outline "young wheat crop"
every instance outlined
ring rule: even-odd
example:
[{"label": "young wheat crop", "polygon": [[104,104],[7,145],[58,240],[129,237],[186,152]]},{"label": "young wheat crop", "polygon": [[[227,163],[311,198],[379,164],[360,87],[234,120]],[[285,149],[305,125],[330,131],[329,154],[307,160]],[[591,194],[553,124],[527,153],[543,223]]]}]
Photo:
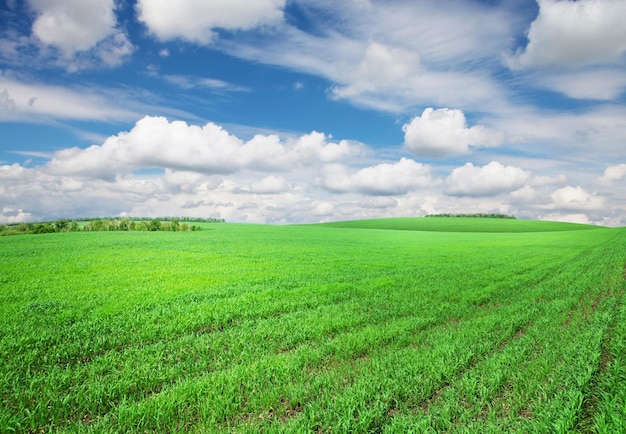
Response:
[{"label": "young wheat crop", "polygon": [[0,426],[5,432],[391,432],[619,432],[624,429],[626,394],[620,384],[626,373],[626,346],[621,338],[626,330],[625,280],[626,230],[506,220],[431,218],[358,222],[311,226],[209,225],[202,232],[97,232],[57,233],[0,238]]}]

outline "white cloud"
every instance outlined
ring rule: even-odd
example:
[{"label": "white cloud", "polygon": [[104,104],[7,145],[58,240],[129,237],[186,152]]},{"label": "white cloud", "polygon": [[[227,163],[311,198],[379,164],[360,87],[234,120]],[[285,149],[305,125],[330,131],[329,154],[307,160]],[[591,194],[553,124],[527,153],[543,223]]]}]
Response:
[{"label": "white cloud", "polygon": [[[624,137],[626,137],[626,107],[612,104],[596,105],[588,109],[575,112],[562,111],[556,112],[526,108],[510,108],[501,116],[493,121],[494,127],[501,131],[507,131],[508,150],[516,150],[522,154],[530,153],[547,161],[552,160],[554,164],[559,165],[569,162],[580,164],[588,164],[592,161],[605,162],[624,160]],[[578,171],[577,176],[583,175]]]},{"label": "white cloud", "polygon": [[106,65],[110,67],[114,67],[119,65],[125,61],[132,53],[134,49],[126,34],[119,32],[100,42],[95,49],[95,53],[102,61]]},{"label": "white cloud", "polygon": [[227,92],[244,92],[250,90],[244,87],[235,85],[225,81],[207,77],[198,77],[192,76],[171,74],[162,76],[166,81],[184,89],[205,88],[211,89],[215,91]]},{"label": "white cloud", "polygon": [[179,0],[175,1],[161,0],[139,0],[136,7],[139,20],[147,26],[149,30],[161,40],[168,40],[180,38],[196,43],[209,44],[215,37],[214,29],[218,28],[229,30],[249,30],[262,25],[270,25],[278,23],[282,20],[286,0],[256,0],[252,2],[245,0]]},{"label": "white cloud", "polygon": [[10,165],[4,165],[0,166],[0,179],[5,181],[20,180],[28,178],[29,170],[23,167],[16,163]]},{"label": "white cloud", "polygon": [[[67,148],[53,154],[49,163],[29,168],[17,164],[0,166],[0,201],[7,209],[23,211],[22,220],[35,220],[100,215],[130,215],[143,216],[166,215],[214,216],[233,221],[283,223],[394,215],[405,212],[422,213],[417,201],[403,201],[403,208],[397,208],[397,200],[379,195],[397,194],[403,197],[412,192],[437,189],[441,182],[432,177],[429,167],[405,158],[393,163],[383,163],[363,168],[363,164],[372,157],[361,144],[345,141],[330,143],[324,134],[315,132],[286,140],[274,135],[257,135],[246,141],[230,134],[220,126],[210,123],[203,126],[189,125],[183,122],[170,122],[163,118],[145,117],[129,131],[120,133],[86,149]],[[345,194],[332,195],[328,187],[344,190]]]},{"label": "white cloud", "polygon": [[[406,48],[370,41],[367,46],[362,57],[356,65],[345,66],[332,74],[339,84],[331,90],[331,96],[336,99],[347,99],[356,104],[392,112],[400,112],[415,106],[417,101],[423,101],[429,104],[440,104],[453,103],[457,105],[485,105],[493,103],[488,96],[497,101],[499,92],[488,77],[476,72],[461,72],[448,69],[440,71],[421,65],[419,53],[413,48]],[[335,60],[339,65],[345,64],[349,57]]]},{"label": "white cloud", "polygon": [[623,93],[626,88],[626,75],[622,70],[614,69],[602,69],[598,70],[569,72],[549,73],[544,76],[533,76],[533,80],[543,87],[559,92],[571,98],[578,99],[601,100],[613,100],[619,97]]},{"label": "white cloud", "polygon": [[293,145],[293,156],[287,155],[287,160],[296,159],[304,162],[311,161],[320,161],[326,163],[341,161],[348,158],[365,154],[366,150],[365,146],[357,142],[348,140],[342,140],[337,143],[327,143],[325,134],[318,132],[313,132],[305,135],[298,138]]},{"label": "white cloud", "polygon": [[435,186],[436,182],[432,176],[430,167],[406,158],[402,158],[396,163],[382,163],[375,166],[367,167],[350,173],[345,166],[336,165],[327,167],[325,171],[321,183],[325,189],[335,192],[357,192],[370,195],[400,195],[416,189]]},{"label": "white cloud", "polygon": [[89,50],[99,42],[115,32],[116,21],[114,11],[115,5],[113,0],[28,0],[31,7],[38,15],[33,24],[32,29],[34,35],[45,44],[56,46],[68,57],[76,52]]},{"label": "white cloud", "polygon": [[91,131],[83,131],[76,127],[58,124],[57,121],[78,120],[96,121],[104,123],[133,121],[148,113],[156,112],[164,115],[194,119],[193,115],[166,105],[163,98],[144,90],[124,87],[116,88],[107,88],[92,84],[76,85],[69,84],[64,86],[24,80],[20,74],[4,74],[0,70],[0,121],[14,121],[49,124],[54,123],[90,141],[102,140],[102,136]]},{"label": "white cloud", "polygon": [[32,28],[33,35],[44,45],[56,47],[62,53],[62,59],[53,60],[53,63],[61,64],[71,71],[94,67],[94,57],[106,66],[113,67],[119,65],[132,53],[134,48],[125,33],[118,28],[115,13],[115,0],[28,0],[29,5],[36,15]]},{"label": "white cloud", "polygon": [[58,175],[62,174],[111,180],[140,168],[163,168],[210,174],[228,174],[243,169],[262,171],[289,171],[304,165],[334,162],[362,154],[362,145],[345,141],[337,143],[327,142],[325,134],[314,132],[300,137],[290,142],[284,142],[276,135],[257,135],[245,142],[214,123],[208,123],[203,126],[189,125],[182,121],[169,122],[166,118],[147,116],[137,122],[132,130],[110,137],[101,145],[94,145],[86,149],[70,148],[57,152],[46,166],[46,171]]},{"label": "white cloud", "polygon": [[601,209],[605,206],[605,200],[603,197],[589,193],[580,187],[567,186],[554,191],[551,196],[553,208],[560,210],[573,211],[598,210]]},{"label": "white cloud", "polygon": [[405,136],[404,145],[413,153],[419,156],[440,157],[466,154],[470,151],[470,147],[492,147],[500,145],[504,139],[503,134],[480,125],[468,128],[464,114],[461,110],[439,109],[426,108],[421,115],[412,119],[410,123],[403,125]]},{"label": "white cloud", "polygon": [[376,197],[369,197],[358,202],[358,206],[362,208],[371,209],[391,209],[395,208],[398,204],[398,200],[392,197],[386,196],[380,196]]},{"label": "white cloud", "polygon": [[72,148],[57,152],[46,167],[47,171],[54,174],[68,174],[112,180],[118,175],[129,173],[136,169],[157,167],[191,171],[214,173],[228,173],[236,170],[238,153],[243,143],[217,125],[210,123],[202,127],[187,124],[181,121],[168,122],[165,118],[145,117],[136,123],[135,127],[129,132],[110,137],[101,145],[94,145],[86,149]]},{"label": "white cloud", "polygon": [[622,0],[539,0],[539,14],[528,30],[528,44],[524,50],[509,58],[509,66],[513,68],[521,68],[535,66],[570,66],[575,67],[619,61],[621,57],[626,51],[626,3]]},{"label": "white cloud", "polygon": [[310,33],[285,23],[269,36],[255,38],[253,44],[247,39],[230,40],[226,36],[220,39],[219,47],[236,56],[285,67],[324,77],[334,83],[330,94],[333,98],[348,100],[354,104],[392,112],[400,112],[429,105],[464,107],[501,107],[505,100],[504,92],[485,67],[485,63],[493,63],[507,47],[509,38],[513,36],[518,19],[504,7],[484,7],[474,2],[454,2],[450,7],[442,8],[439,2],[323,2],[301,1],[297,4],[312,17],[311,21],[325,23]]},{"label": "white cloud", "polygon": [[363,58],[357,67],[346,78],[350,84],[344,87],[338,87],[333,90],[334,95],[339,98],[346,98],[369,92],[378,92],[395,88],[400,84],[410,82],[412,76],[419,72],[421,68],[419,55],[415,52],[401,48],[390,47],[380,43],[372,41],[368,45]]},{"label": "white cloud", "polygon": [[[161,178],[168,191],[175,193],[184,193],[193,194],[202,191],[208,191],[218,187],[222,182],[222,178],[218,176],[208,176],[195,172],[183,171],[168,169],[164,169]],[[152,179],[158,178],[159,175],[152,177]]]},{"label": "white cloud", "polygon": [[529,185],[524,185],[524,186],[512,192],[510,196],[516,203],[525,203],[527,204],[532,203],[536,203],[541,197],[540,193],[537,188],[533,187]]},{"label": "white cloud", "polygon": [[552,213],[548,214],[539,215],[538,220],[552,221],[559,222],[565,222],[583,224],[591,224],[593,223],[586,214],[580,213]]},{"label": "white cloud", "polygon": [[531,178],[530,173],[520,168],[512,166],[504,166],[495,160],[484,166],[481,167],[475,166],[471,163],[467,163],[463,166],[453,170],[446,180],[446,194],[454,196],[468,196],[473,197],[492,196],[517,190],[524,186]]},{"label": "white cloud", "polygon": [[598,183],[602,185],[612,186],[615,182],[620,180],[626,177],[626,164],[617,164],[619,165],[608,166],[605,170],[602,176],[598,179]]},{"label": "white cloud", "polygon": [[0,200],[7,209],[22,210],[22,220],[38,220],[68,216],[119,215],[171,215],[214,216],[236,221],[277,223],[416,215],[440,212],[488,212],[519,213],[526,217],[535,217],[546,210],[568,214],[594,212],[594,221],[602,223],[605,216],[598,214],[599,196],[579,194],[579,190],[559,189],[552,193],[547,187],[564,182],[563,178],[533,177],[528,171],[494,162],[480,168],[469,164],[454,170],[444,183],[432,173],[433,168],[408,158],[371,165],[372,153],[364,153],[361,145],[327,142],[325,134],[313,133],[285,140],[275,135],[258,135],[247,141],[232,135],[221,127],[211,123],[201,126],[146,117],[128,132],[121,133],[87,149],[68,148],[55,153],[49,163],[30,168],[19,165],[0,166]]},{"label": "white cloud", "polygon": [[286,182],[285,178],[281,176],[270,175],[250,185],[249,190],[251,193],[262,194],[276,194],[285,192],[290,190],[290,186]]},{"label": "white cloud", "polygon": [[16,209],[5,207],[3,207],[0,213],[0,224],[5,224],[20,223],[25,221],[29,221],[31,218],[31,214],[20,209]]},{"label": "white cloud", "polygon": [[0,120],[19,120],[34,121],[42,117],[49,118],[109,121],[114,120],[126,120],[138,117],[138,112],[129,107],[138,105],[120,95],[117,99],[117,104],[113,103],[109,95],[103,90],[85,88],[79,87],[73,88],[36,83],[26,83],[0,75],[0,89],[4,89],[0,94]]},{"label": "white cloud", "polygon": [[514,191],[507,195],[506,202],[517,210],[523,210],[524,217],[529,218],[537,218],[537,212],[547,209],[554,209],[552,198],[554,190],[562,187],[567,184],[568,180],[566,176],[562,174],[553,177],[543,176],[538,176],[533,173],[527,180],[522,187]]}]

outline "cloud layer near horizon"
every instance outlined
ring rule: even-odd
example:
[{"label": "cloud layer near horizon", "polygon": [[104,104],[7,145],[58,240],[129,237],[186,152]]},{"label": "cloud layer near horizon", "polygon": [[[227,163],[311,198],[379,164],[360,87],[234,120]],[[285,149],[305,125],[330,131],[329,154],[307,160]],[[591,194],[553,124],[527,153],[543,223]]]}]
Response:
[{"label": "cloud layer near horizon", "polygon": [[[522,217],[626,225],[626,122],[626,3],[621,0],[562,0],[488,1],[426,0],[418,2],[303,0],[214,1],[112,0],[28,0],[7,2],[1,13],[13,17],[0,32],[0,122],[28,131],[31,124],[72,132],[78,139],[44,148],[22,149],[5,139],[0,165],[0,222],[96,215],[190,215],[226,218],[231,221],[298,222],[450,212],[503,212]],[[392,132],[368,143],[380,124]],[[339,130],[343,141],[331,138]]]},{"label": "cloud layer near horizon", "polygon": [[[233,221],[284,223],[321,221],[360,217],[421,215],[444,212],[494,212],[572,220],[608,224],[621,222],[607,219],[601,212],[606,199],[600,192],[588,192],[584,187],[568,185],[566,177],[545,178],[520,168],[495,161],[481,167],[469,163],[446,171],[407,157],[382,162],[374,149],[360,143],[345,141],[334,142],[322,133],[314,132],[300,136],[286,137],[258,134],[246,141],[213,123],[195,125],[146,115],[130,130],[107,138],[103,143],[86,148],[68,148],[57,151],[44,163],[31,167],[17,164],[0,166],[0,199],[3,205],[0,222],[8,223],[29,219],[39,220],[67,217],[110,215],[152,216],[157,215],[188,215],[202,217],[218,217]],[[608,167],[596,180],[598,185],[620,182],[626,172],[622,166]]]}]

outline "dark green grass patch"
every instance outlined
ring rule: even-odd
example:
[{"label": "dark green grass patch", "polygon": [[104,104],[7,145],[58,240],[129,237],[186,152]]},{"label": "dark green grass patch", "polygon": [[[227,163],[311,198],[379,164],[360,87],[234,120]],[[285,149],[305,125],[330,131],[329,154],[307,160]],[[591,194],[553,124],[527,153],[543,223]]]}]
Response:
[{"label": "dark green grass patch", "polygon": [[62,233],[0,238],[0,430],[8,432],[594,432],[619,432],[626,401],[621,385],[624,375],[624,265],[626,261],[626,231],[618,229],[483,233],[404,230],[364,230],[323,225],[281,226],[222,224],[200,232],[122,232]]}]

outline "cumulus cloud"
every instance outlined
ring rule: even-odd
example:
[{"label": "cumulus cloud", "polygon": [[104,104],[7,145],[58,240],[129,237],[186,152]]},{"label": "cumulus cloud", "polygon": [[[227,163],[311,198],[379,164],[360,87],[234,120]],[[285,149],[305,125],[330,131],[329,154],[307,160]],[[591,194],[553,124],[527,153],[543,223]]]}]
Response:
[{"label": "cumulus cloud", "polygon": [[76,57],[76,53],[90,52],[108,66],[117,66],[132,53],[133,47],[125,33],[118,28],[115,13],[115,0],[28,0],[30,7],[37,14],[32,26],[32,33],[43,44],[57,48],[66,60],[66,65],[69,70],[81,69],[85,66],[89,66],[92,62],[82,57]]},{"label": "cumulus cloud", "polygon": [[337,165],[328,167],[325,172],[322,184],[326,189],[336,192],[356,192],[374,195],[400,195],[416,189],[434,186],[436,182],[433,178],[430,167],[406,158],[402,158],[396,163],[383,163],[351,172],[344,166]]},{"label": "cumulus cloud", "polygon": [[38,15],[32,26],[33,34],[45,44],[57,46],[62,52],[69,56],[78,51],[83,51],[91,49],[100,41],[114,32],[116,21],[114,13],[114,0],[28,0],[31,7]]},{"label": "cumulus cloud", "polygon": [[617,164],[619,165],[608,166],[605,170],[602,176],[598,179],[598,183],[609,186],[613,185],[615,182],[620,180],[626,177],[626,164]]},{"label": "cumulus cloud", "polygon": [[289,190],[290,188],[283,176],[270,175],[256,182],[251,184],[249,188],[249,192],[253,193],[262,194],[276,194],[285,192]]},{"label": "cumulus cloud", "polygon": [[0,180],[18,180],[28,178],[29,170],[16,163],[10,165],[4,165],[0,166]]},{"label": "cumulus cloud", "polygon": [[508,59],[509,66],[514,69],[535,66],[567,66],[576,67],[618,61],[626,51],[626,26],[624,20],[626,13],[626,2],[619,0],[539,0],[539,14],[528,30],[528,45]]},{"label": "cumulus cloud", "polygon": [[547,214],[539,215],[538,219],[541,220],[560,222],[565,222],[583,224],[591,224],[593,223],[586,214],[580,213],[551,213]]},{"label": "cumulus cloud", "polygon": [[408,150],[418,156],[441,157],[466,154],[470,151],[470,147],[492,147],[500,145],[504,139],[504,135],[481,125],[476,125],[468,129],[464,113],[460,110],[426,108],[421,115],[414,118],[402,127],[405,134],[404,143]]},{"label": "cumulus cloud", "polygon": [[361,145],[346,141],[337,143],[327,142],[325,134],[314,132],[300,137],[290,142],[284,142],[276,135],[257,135],[245,142],[214,123],[208,123],[203,126],[190,125],[182,121],[169,121],[165,118],[147,116],[136,123],[133,129],[108,138],[102,145],[93,145],[86,149],[70,148],[56,152],[46,167],[48,173],[98,178],[111,181],[117,177],[141,168],[162,168],[210,174],[230,174],[242,169],[262,171],[287,171],[307,164],[330,163],[361,154],[364,150]]},{"label": "cumulus cloud", "polygon": [[30,220],[31,214],[27,212],[25,212],[21,209],[15,209],[7,207],[3,207],[0,213],[0,224],[6,224],[19,223]]},{"label": "cumulus cloud", "polygon": [[420,60],[418,53],[401,48],[388,46],[371,40],[367,47],[363,58],[352,74],[347,79],[351,82],[348,86],[335,88],[333,92],[336,97],[345,98],[354,96],[363,93],[397,87],[400,83],[405,83],[421,69]]},{"label": "cumulus cloud", "polygon": [[[285,140],[273,135],[258,135],[245,142],[212,122],[200,127],[158,118],[145,117],[133,129],[110,137],[101,144],[82,149],[68,148],[55,152],[48,163],[29,168],[17,164],[0,166],[0,201],[11,210],[23,209],[22,217],[37,220],[68,216],[73,217],[99,215],[171,215],[214,216],[233,221],[266,222],[274,223],[303,222],[346,217],[373,217],[381,213],[388,215],[398,202],[384,195],[404,195],[408,192],[436,188],[441,183],[431,175],[429,167],[405,158],[395,162],[362,167],[366,156],[361,145],[350,142],[329,143],[324,134],[316,132]],[[328,192],[351,193],[337,197]]]},{"label": "cumulus cloud", "polygon": [[517,190],[516,190],[511,193],[511,197],[515,202],[520,203],[536,203],[541,198],[541,194],[539,190],[531,185],[525,185]]},{"label": "cumulus cloud", "polygon": [[[170,168],[127,172],[106,180],[80,173],[52,173],[48,164],[28,168],[17,164],[0,166],[0,200],[4,209],[0,214],[0,223],[100,215],[156,216],[160,215],[211,216],[242,222],[288,223],[432,214],[440,212],[493,212],[510,213],[527,218],[547,218],[579,221],[581,215],[596,223],[609,222],[604,211],[604,198],[577,187],[560,188],[554,191],[536,186],[533,178],[509,195],[497,195],[512,190],[530,175],[519,169],[497,163],[475,168],[479,175],[470,178],[469,185],[462,185],[473,194],[449,196],[442,194],[452,187],[452,175],[445,184],[430,174],[432,168],[408,159],[358,168],[365,161],[351,156],[342,162],[326,163],[320,160],[312,161],[293,170],[261,172],[242,166],[234,173],[216,174]],[[510,172],[509,177],[486,176],[488,166],[496,168],[495,173]],[[611,224],[618,225],[624,220],[619,218],[621,211],[617,207]],[[103,161],[101,165],[116,164],[112,161]],[[503,190],[501,183],[510,186]]]},{"label": "cumulus cloud", "polygon": [[[596,223],[608,222],[606,215],[619,216],[621,212],[614,203],[621,198],[619,192],[612,193],[611,211],[606,211],[608,200],[596,193],[589,193],[582,187],[569,187],[565,176],[536,176],[523,169],[494,161],[481,167],[468,163],[451,171],[443,182],[435,168],[408,158],[381,162],[381,156],[361,144],[348,141],[333,142],[325,134],[316,132],[285,138],[275,134],[259,134],[245,140],[213,123],[198,125],[149,116],[142,119],[129,131],[119,133],[88,148],[66,148],[46,157],[49,161],[40,165],[0,165],[0,202],[6,209],[0,221],[35,220],[98,215],[129,215],[144,216],[167,215],[213,216],[235,221],[279,223],[411,215],[442,212],[495,212],[510,213],[526,218],[550,215],[572,220],[582,215]],[[626,176],[626,165],[608,166],[601,178],[607,185]],[[610,224],[620,224],[616,216]],[[521,160],[532,166],[531,160]]]},{"label": "cumulus cloud", "polygon": [[207,176],[196,172],[184,171],[168,169],[164,169],[161,178],[168,191],[175,193],[183,193],[192,194],[204,191],[208,191],[217,188],[222,182],[222,178],[218,176]]},{"label": "cumulus cloud", "polygon": [[598,210],[603,208],[605,204],[605,199],[601,196],[587,192],[583,188],[579,187],[566,186],[555,191],[551,195],[553,207],[560,210],[575,211]]},{"label": "cumulus cloud", "polygon": [[[520,189],[531,177],[530,173],[520,168],[512,166],[505,166],[495,160],[483,167],[475,166],[471,163],[467,163],[463,166],[453,170],[446,180],[446,194],[454,196],[471,196],[475,197],[488,196],[494,196],[498,194],[510,192]],[[527,196],[529,192],[519,192],[522,197]]]},{"label": "cumulus cloud", "polygon": [[229,30],[249,30],[258,26],[275,24],[281,21],[286,0],[256,0],[252,2],[244,0],[214,1],[194,0],[180,0],[176,1],[158,0],[139,0],[136,7],[139,21],[143,22],[153,34],[161,40],[180,38],[196,43],[205,44],[212,42],[215,37],[214,29],[218,28]]}]

